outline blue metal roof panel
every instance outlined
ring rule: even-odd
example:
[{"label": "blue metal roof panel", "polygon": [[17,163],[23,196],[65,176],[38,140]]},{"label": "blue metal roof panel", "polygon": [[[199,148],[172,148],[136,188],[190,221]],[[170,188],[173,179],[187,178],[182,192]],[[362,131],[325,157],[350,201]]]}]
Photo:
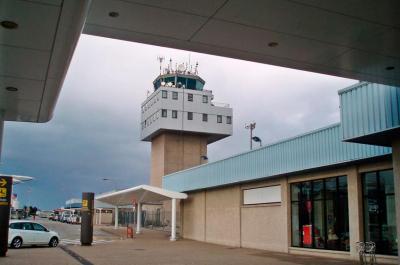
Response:
[{"label": "blue metal roof panel", "polygon": [[341,141],[340,124],[336,124],[309,133],[268,145],[264,147],[220,160],[164,176],[163,181],[163,188],[181,192],[201,189],[266,178],[278,175],[285,174],[327,166],[390,154],[392,148],[343,142]]},{"label": "blue metal roof panel", "polygon": [[400,87],[389,86],[366,82],[361,82],[348,88],[339,91],[341,111],[341,129],[342,139],[349,140],[381,132],[400,127]]}]

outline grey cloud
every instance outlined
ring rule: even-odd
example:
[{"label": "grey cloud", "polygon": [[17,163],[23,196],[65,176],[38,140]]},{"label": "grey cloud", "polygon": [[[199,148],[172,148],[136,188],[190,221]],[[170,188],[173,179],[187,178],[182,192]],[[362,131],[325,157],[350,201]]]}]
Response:
[{"label": "grey cloud", "polygon": [[[102,178],[115,178],[118,188],[147,183],[150,171],[150,143],[140,141],[140,104],[146,97],[147,90],[152,91],[152,82],[159,72],[159,66],[156,60],[158,55],[164,55],[167,60],[171,57],[176,62],[188,61],[189,52],[182,51],[83,35],[78,45],[61,93],[53,120],[46,124],[6,123],[4,139],[3,161],[0,171],[34,176],[38,178],[29,184],[17,186],[16,190],[25,203],[33,203],[45,208],[61,206],[68,197],[79,197],[82,191],[102,192],[116,188],[112,182],[103,182]],[[257,121],[256,135],[262,138],[265,144],[289,137],[339,121],[339,103],[336,91],[356,81],[237,60],[195,53],[191,53],[192,62],[200,61],[199,73],[206,81],[206,88],[214,91],[215,101],[230,103],[234,110],[234,135],[209,146],[208,156],[211,161],[248,150],[248,131],[244,129],[244,124],[251,121]]]}]

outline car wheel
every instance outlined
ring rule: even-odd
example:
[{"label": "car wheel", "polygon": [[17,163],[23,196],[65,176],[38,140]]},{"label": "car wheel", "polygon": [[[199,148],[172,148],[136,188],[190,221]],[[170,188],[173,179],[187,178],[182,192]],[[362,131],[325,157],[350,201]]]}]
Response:
[{"label": "car wheel", "polygon": [[13,239],[11,243],[11,248],[13,248],[17,249],[22,247],[22,242],[23,244],[22,238],[18,237],[17,237]]},{"label": "car wheel", "polygon": [[52,237],[49,243],[49,246],[52,247],[57,247],[59,241],[57,237],[53,237],[53,239]]}]

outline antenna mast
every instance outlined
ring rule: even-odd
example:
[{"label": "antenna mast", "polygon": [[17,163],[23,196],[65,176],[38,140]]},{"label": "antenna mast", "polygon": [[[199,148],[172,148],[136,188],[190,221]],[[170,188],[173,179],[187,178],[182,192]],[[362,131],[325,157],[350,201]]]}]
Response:
[{"label": "antenna mast", "polygon": [[157,59],[159,61],[160,65],[160,76],[162,73],[162,65],[165,58],[162,56],[158,56]]}]

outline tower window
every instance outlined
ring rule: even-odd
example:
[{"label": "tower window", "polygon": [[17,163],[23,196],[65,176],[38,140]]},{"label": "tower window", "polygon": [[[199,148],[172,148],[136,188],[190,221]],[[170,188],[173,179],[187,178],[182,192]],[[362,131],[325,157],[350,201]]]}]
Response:
[{"label": "tower window", "polygon": [[203,94],[202,101],[204,103],[208,103],[208,96],[204,95]]},{"label": "tower window", "polygon": [[193,94],[189,93],[188,94],[188,101],[194,102],[193,101]]},{"label": "tower window", "polygon": [[172,99],[174,100],[178,100],[178,92],[172,92]]},{"label": "tower window", "polygon": [[232,117],[231,116],[227,116],[226,119],[226,123],[228,124],[232,124]]},{"label": "tower window", "polygon": [[168,96],[168,92],[166,90],[162,90],[162,98],[165,98],[165,100]]},{"label": "tower window", "polygon": [[217,123],[222,123],[222,115],[217,115]]},{"label": "tower window", "polygon": [[207,122],[208,120],[208,115],[206,114],[202,114],[202,120],[203,122]]},{"label": "tower window", "polygon": [[193,120],[193,112],[188,112],[187,115],[187,119],[189,120]]},{"label": "tower window", "polygon": [[172,118],[177,119],[177,110],[172,110]]},{"label": "tower window", "polygon": [[162,117],[167,117],[167,110],[166,109],[162,109]]}]

